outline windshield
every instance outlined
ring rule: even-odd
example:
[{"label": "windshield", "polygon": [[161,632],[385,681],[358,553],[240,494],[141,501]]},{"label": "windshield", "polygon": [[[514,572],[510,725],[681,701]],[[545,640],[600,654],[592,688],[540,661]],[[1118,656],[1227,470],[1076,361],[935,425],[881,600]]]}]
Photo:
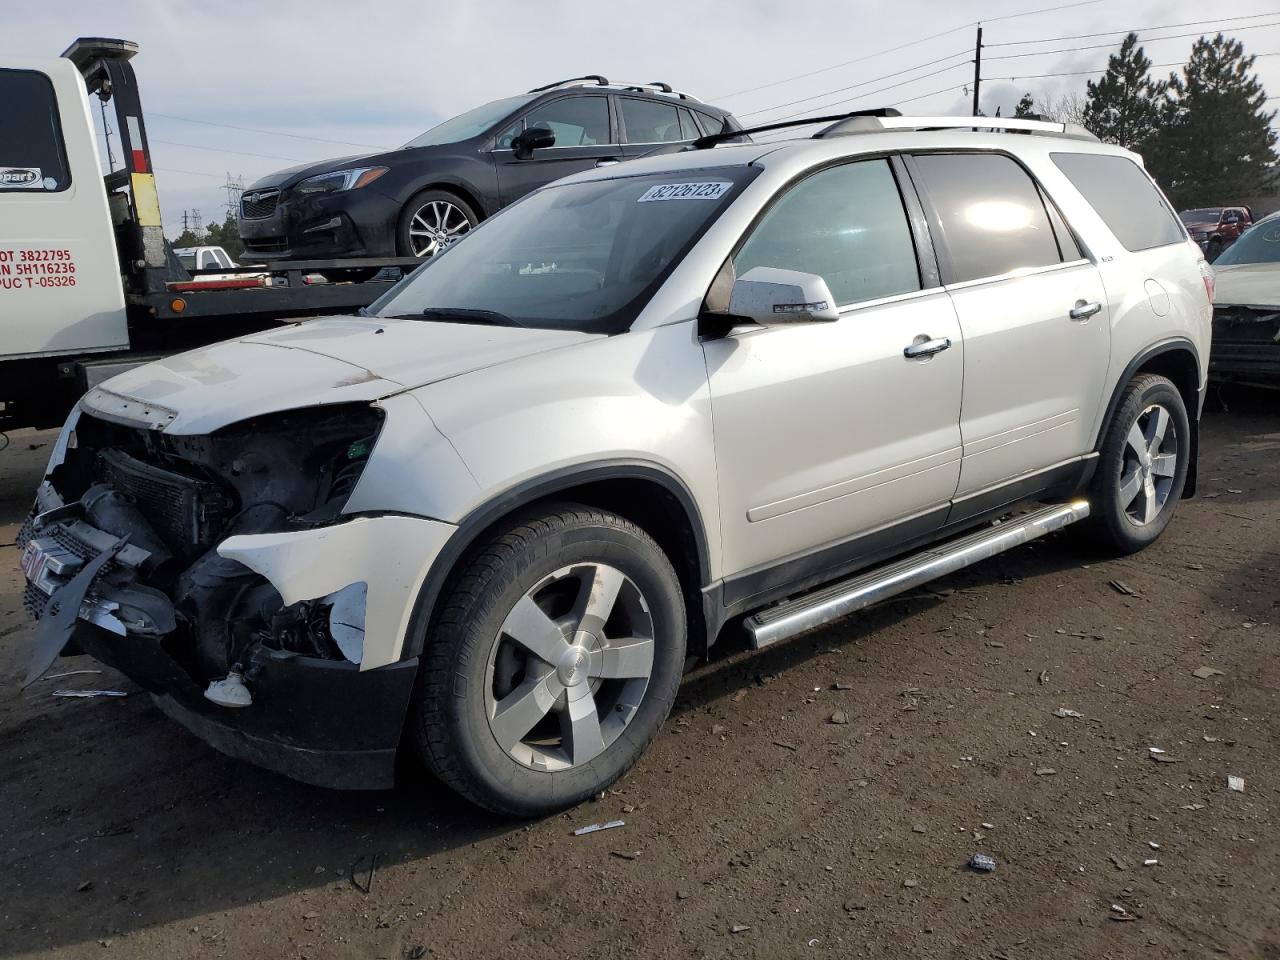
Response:
[{"label": "windshield", "polygon": [[1273,220],[1263,221],[1245,232],[1241,237],[1216,259],[1214,266],[1238,264],[1269,263],[1280,262],[1280,217]]},{"label": "windshield", "polygon": [[560,185],[544,189],[507,208],[440,253],[369,308],[375,316],[422,318],[425,310],[434,321],[484,322],[598,333],[617,333],[627,330],[654,291],[694,243],[758,171],[744,166],[673,172]]},{"label": "windshield", "polygon": [[466,112],[443,122],[432,128],[405,144],[403,149],[460,142],[482,134],[509,115],[534,99],[537,95],[524,95],[494,101]]},{"label": "windshield", "polygon": [[1187,224],[1201,222],[1215,222],[1219,219],[1221,212],[1221,208],[1200,208],[1180,212],[1179,216],[1183,224]]}]

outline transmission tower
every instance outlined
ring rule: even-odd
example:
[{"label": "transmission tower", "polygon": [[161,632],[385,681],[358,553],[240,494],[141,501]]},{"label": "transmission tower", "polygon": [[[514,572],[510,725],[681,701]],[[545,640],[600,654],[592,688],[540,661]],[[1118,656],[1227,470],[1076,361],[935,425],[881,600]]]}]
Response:
[{"label": "transmission tower", "polygon": [[227,217],[234,220],[238,211],[240,198],[245,189],[242,174],[234,177],[228,172],[223,188],[227,195],[226,205]]}]

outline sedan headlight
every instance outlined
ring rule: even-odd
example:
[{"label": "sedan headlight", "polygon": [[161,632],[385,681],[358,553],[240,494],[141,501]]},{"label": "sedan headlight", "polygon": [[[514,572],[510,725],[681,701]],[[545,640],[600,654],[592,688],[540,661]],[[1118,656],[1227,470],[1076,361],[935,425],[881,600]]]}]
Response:
[{"label": "sedan headlight", "polygon": [[305,195],[317,195],[344,191],[363,187],[377,179],[389,170],[385,167],[360,167],[335,171],[303,180],[294,188],[296,192]]}]

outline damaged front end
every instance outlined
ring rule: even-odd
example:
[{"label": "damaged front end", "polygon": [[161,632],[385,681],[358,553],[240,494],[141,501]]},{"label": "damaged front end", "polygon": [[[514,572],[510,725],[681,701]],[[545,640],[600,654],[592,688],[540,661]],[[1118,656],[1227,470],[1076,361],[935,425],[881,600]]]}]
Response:
[{"label": "damaged front end", "polygon": [[1210,366],[1210,377],[1221,382],[1234,382],[1280,389],[1280,308],[1271,306],[1219,305],[1214,308]]},{"label": "damaged front end", "polygon": [[369,586],[362,579],[336,585],[315,596],[285,600],[269,578],[218,550],[230,539],[304,535],[334,526],[363,472],[383,423],[383,411],[372,404],[345,404],[283,412],[244,421],[206,435],[177,435],[82,409],[66,427],[18,543],[26,584],[23,605],[40,624],[28,683],[45,672],[59,654],[85,652],[119,669],[155,694],[162,709],[220,749],[311,783],[341,787],[390,787],[395,750],[413,681],[415,660],[361,670]]}]

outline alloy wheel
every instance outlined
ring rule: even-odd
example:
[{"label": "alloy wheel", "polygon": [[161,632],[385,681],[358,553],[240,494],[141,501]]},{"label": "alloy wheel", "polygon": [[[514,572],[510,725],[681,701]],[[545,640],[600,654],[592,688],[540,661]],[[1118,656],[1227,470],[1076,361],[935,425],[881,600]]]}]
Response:
[{"label": "alloy wheel", "polygon": [[1178,466],[1179,440],[1173,418],[1168,410],[1160,404],[1151,404],[1138,415],[1127,434],[1119,480],[1119,503],[1131,521],[1140,527],[1150,524],[1159,516],[1169,498]]},{"label": "alloy wheel", "polygon": [[464,212],[456,205],[446,200],[432,200],[422,205],[410,219],[408,233],[413,256],[421,258],[432,256],[470,231],[472,224]]},{"label": "alloy wheel", "polygon": [[649,683],[654,661],[653,619],[648,602],[632,580],[616,568],[602,563],[581,563],[559,569],[530,588],[508,613],[491,651],[485,682],[485,711],[493,737],[508,755],[529,768],[551,771],[569,769],[591,761],[617,740],[635,716]]}]

